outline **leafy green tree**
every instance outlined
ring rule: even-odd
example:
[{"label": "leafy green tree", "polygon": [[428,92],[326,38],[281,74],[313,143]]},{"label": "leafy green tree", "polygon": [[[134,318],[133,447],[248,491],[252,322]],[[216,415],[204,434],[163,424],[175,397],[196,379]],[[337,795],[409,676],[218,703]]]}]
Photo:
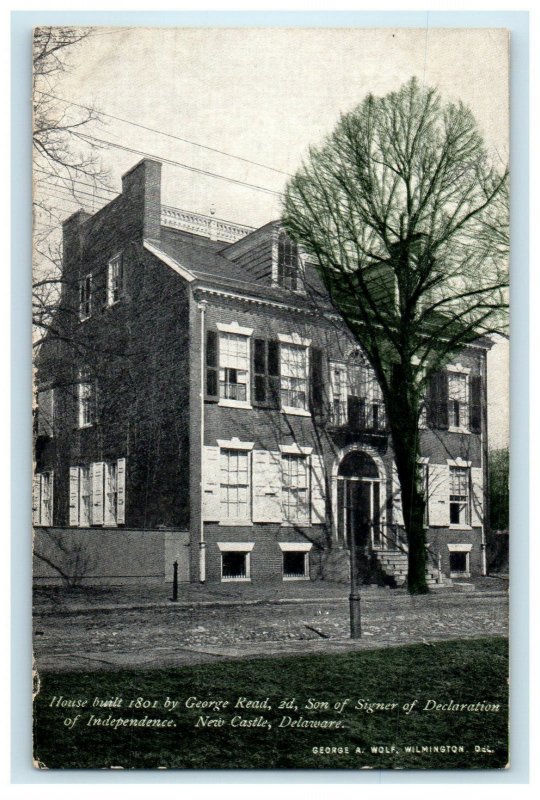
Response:
[{"label": "leafy green tree", "polygon": [[418,467],[419,448],[418,421],[431,377],[469,342],[505,328],[507,307],[508,171],[492,164],[471,111],[461,101],[444,103],[436,89],[422,87],[414,77],[398,90],[383,97],[368,95],[358,107],[343,116],[322,146],[311,148],[303,165],[290,180],[285,193],[283,220],[289,235],[306,250],[315,265],[334,306],[366,354],[382,390],[400,483],[408,548],[408,588],[411,593],[427,593],[424,512],[426,502]]}]

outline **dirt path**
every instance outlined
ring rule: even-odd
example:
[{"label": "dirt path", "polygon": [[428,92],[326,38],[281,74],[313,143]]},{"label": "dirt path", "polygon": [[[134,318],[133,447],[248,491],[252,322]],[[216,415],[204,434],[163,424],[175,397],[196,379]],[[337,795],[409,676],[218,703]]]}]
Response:
[{"label": "dirt path", "polygon": [[305,603],[264,603],[249,605],[203,607],[199,606],[107,609],[70,613],[36,613],[34,620],[34,649],[38,670],[93,670],[174,666],[224,659],[321,652],[326,653],[354,649],[370,649],[446,639],[507,634],[507,597],[480,594],[452,594],[411,597],[406,595],[380,594],[366,597],[362,602],[363,636],[359,642],[350,641],[348,603],[344,599]]}]

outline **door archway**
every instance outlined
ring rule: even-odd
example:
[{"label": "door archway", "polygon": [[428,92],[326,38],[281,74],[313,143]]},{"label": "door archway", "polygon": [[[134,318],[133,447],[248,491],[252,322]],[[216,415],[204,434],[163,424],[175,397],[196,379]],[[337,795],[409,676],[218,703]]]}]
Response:
[{"label": "door archway", "polygon": [[339,543],[346,547],[350,546],[351,537],[354,535],[357,553],[367,555],[371,549],[384,549],[384,516],[386,488],[386,476],[381,457],[370,449],[354,447],[344,451],[336,462],[334,481],[336,534]]}]

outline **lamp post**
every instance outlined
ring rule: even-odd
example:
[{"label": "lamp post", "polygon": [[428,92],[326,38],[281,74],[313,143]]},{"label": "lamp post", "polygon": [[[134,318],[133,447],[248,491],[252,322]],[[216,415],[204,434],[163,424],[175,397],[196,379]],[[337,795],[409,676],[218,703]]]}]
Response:
[{"label": "lamp post", "polygon": [[351,639],[357,639],[361,638],[361,614],[360,597],[358,588],[356,554],[356,539],[355,532],[356,510],[352,501],[352,491],[349,490],[349,496],[350,544],[350,568],[351,572],[349,604],[350,608],[350,623]]}]

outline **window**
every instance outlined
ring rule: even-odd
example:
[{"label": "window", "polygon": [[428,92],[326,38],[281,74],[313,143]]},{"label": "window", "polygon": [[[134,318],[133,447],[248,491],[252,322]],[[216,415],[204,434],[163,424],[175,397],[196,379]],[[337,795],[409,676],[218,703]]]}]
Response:
[{"label": "window", "polygon": [[471,544],[460,543],[458,544],[448,544],[450,572],[450,577],[458,578],[469,577],[470,575],[470,555],[472,548]]},{"label": "window", "polygon": [[248,336],[221,332],[219,336],[219,395],[220,399],[239,401],[244,403],[248,402],[249,349]]},{"label": "window", "polygon": [[348,417],[348,382],[347,369],[345,364],[335,363],[330,363],[330,382],[332,395],[331,416],[332,423],[336,425],[346,425]]},{"label": "window", "polygon": [[94,422],[95,400],[95,384],[83,378],[78,385],[78,422],[79,428],[83,428],[92,426]]},{"label": "window", "polygon": [[241,552],[224,552],[222,555],[222,580],[245,580],[249,579],[249,553]]},{"label": "window", "polygon": [[38,392],[37,425],[37,430],[38,436],[53,438],[54,430],[54,389],[43,390]]},{"label": "window", "polygon": [[450,525],[470,525],[470,514],[469,491],[470,476],[468,467],[460,467],[450,466]]},{"label": "window", "polygon": [[355,351],[351,356],[347,364],[331,364],[331,380],[332,400],[331,417],[333,424],[342,425],[348,424],[353,430],[384,430],[386,426],[385,409],[381,391],[373,371],[365,362],[359,351]]},{"label": "window", "polygon": [[49,526],[53,524],[53,475],[52,471],[35,474],[33,482],[33,524],[41,526]]},{"label": "window", "polygon": [[280,348],[281,400],[283,408],[307,410],[307,388],[308,366],[307,347],[281,343]]},{"label": "window", "polygon": [[92,275],[88,273],[82,280],[80,284],[79,295],[79,314],[81,321],[83,321],[89,318],[92,312]]},{"label": "window", "polygon": [[298,248],[296,244],[290,240],[286,234],[283,232],[279,234],[278,243],[277,283],[284,288],[296,291],[298,287],[299,257]]},{"label": "window", "polygon": [[249,455],[247,451],[232,449],[220,449],[220,520],[250,520],[249,488]]},{"label": "window", "polygon": [[469,425],[469,408],[468,385],[468,374],[457,372],[449,372],[448,377],[448,405],[449,427],[452,428],[467,429]]},{"label": "window", "polygon": [[283,578],[286,580],[290,580],[309,579],[309,557],[307,552],[295,551],[289,551],[287,552],[283,552]]},{"label": "window", "polygon": [[222,581],[250,581],[251,577],[250,571],[251,567],[251,552],[254,546],[254,543],[239,542],[217,542],[217,546],[221,552],[221,577]]},{"label": "window", "polygon": [[284,454],[282,458],[282,513],[284,522],[309,524],[309,500],[308,457]]},{"label": "window", "polygon": [[450,562],[450,569],[451,573],[467,573],[468,571],[467,565],[468,559],[468,553],[462,552],[455,552],[450,554],[449,558]]},{"label": "window", "polygon": [[113,526],[125,524],[125,488],[126,458],[121,458],[108,462],[97,462],[87,465],[70,467],[69,506],[69,525],[75,527],[88,527],[92,525],[100,525]]},{"label": "window", "polygon": [[104,499],[105,503],[104,508],[104,523],[116,525],[117,521],[118,496],[117,477],[117,466],[116,462],[105,463],[104,476]]},{"label": "window", "polygon": [[123,297],[124,291],[124,278],[123,259],[122,254],[118,254],[108,262],[107,287],[107,301],[109,306],[115,304]]}]

